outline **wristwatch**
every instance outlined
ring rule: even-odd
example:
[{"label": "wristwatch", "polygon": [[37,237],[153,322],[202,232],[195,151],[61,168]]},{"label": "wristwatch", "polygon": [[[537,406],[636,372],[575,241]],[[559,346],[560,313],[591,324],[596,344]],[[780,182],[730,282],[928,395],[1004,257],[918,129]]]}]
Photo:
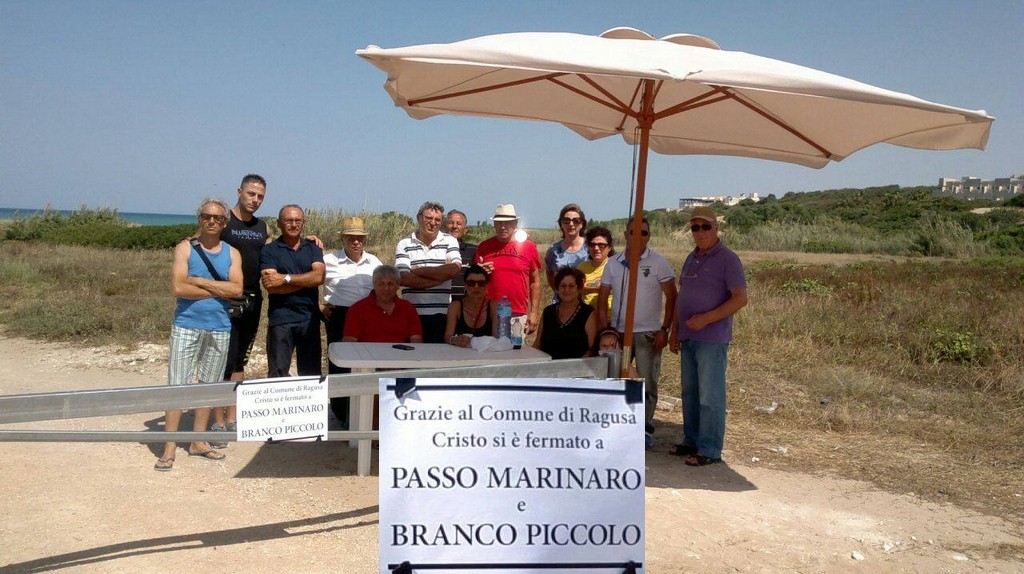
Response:
[{"label": "wristwatch", "polygon": [[663,326],[659,328],[662,332],[666,333],[666,334],[670,332],[670,327],[666,326]]},{"label": "wristwatch", "polygon": [[292,278],[290,274],[286,274],[284,278],[284,280],[286,284],[290,284],[292,280]]}]

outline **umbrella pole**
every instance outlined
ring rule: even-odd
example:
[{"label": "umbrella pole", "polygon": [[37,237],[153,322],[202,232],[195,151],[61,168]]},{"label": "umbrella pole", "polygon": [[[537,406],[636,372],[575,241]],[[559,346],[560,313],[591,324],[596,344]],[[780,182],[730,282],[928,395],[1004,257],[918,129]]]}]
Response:
[{"label": "umbrella pole", "polygon": [[627,225],[627,229],[632,229],[634,233],[627,236],[628,285],[627,290],[625,321],[623,327],[623,359],[621,363],[620,377],[628,378],[631,361],[633,342],[633,330],[640,255],[640,233],[642,225],[650,130],[654,122],[653,105],[654,80],[644,80],[641,110],[637,118],[640,131],[640,147],[637,168],[637,182],[635,203],[630,221]]}]

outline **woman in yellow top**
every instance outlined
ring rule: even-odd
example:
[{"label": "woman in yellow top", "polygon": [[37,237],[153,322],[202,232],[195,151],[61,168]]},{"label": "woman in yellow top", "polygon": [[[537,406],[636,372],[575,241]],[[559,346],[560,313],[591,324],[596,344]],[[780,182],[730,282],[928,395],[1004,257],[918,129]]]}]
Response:
[{"label": "woman in yellow top", "polygon": [[[590,259],[578,265],[577,269],[584,273],[585,277],[584,287],[581,289],[582,299],[585,304],[592,306],[596,306],[605,264],[615,253],[611,231],[600,225],[586,231],[585,239]],[[611,309],[611,297],[609,297],[609,313]]]}]

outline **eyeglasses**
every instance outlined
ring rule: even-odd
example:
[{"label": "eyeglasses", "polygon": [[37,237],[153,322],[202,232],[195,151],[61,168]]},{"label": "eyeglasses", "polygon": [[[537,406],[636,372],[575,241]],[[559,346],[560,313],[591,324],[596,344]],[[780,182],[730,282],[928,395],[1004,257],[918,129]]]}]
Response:
[{"label": "eyeglasses", "polygon": [[597,249],[605,249],[609,247],[609,243],[599,242],[589,242],[588,245],[589,247]]},{"label": "eyeglasses", "polygon": [[201,213],[199,216],[200,221],[203,222],[214,221],[220,223],[224,223],[229,219],[223,215],[215,214]]},{"label": "eyeglasses", "polygon": [[702,224],[692,224],[690,228],[692,232],[696,232],[701,230],[708,231],[714,227],[709,223],[704,223]]},{"label": "eyeglasses", "polygon": [[464,282],[466,287],[484,287],[488,284],[486,280],[474,280],[468,279]]},{"label": "eyeglasses", "polygon": [[[640,232],[641,236],[646,237],[650,235],[650,232],[647,230],[643,230]],[[629,235],[633,235],[635,234],[631,231],[630,230]]]},{"label": "eyeglasses", "polygon": [[356,242],[356,241],[365,243],[366,236],[360,235],[343,235],[343,239],[347,241]]},{"label": "eyeglasses", "polygon": [[560,223],[566,225],[573,224],[579,226],[583,221],[579,218],[566,218],[561,218]]},{"label": "eyeglasses", "polygon": [[300,225],[304,223],[304,218],[300,218],[296,219],[284,219],[280,220],[282,224],[287,225]]}]

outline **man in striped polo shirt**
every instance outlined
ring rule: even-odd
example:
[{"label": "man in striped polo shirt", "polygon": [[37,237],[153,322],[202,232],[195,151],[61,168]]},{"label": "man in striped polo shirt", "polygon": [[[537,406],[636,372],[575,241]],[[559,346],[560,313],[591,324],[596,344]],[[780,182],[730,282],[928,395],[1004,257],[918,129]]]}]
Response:
[{"label": "man in striped polo shirt", "polygon": [[451,301],[451,279],[461,271],[461,258],[457,238],[440,231],[444,215],[444,206],[435,202],[426,202],[419,209],[417,216],[418,229],[408,237],[401,240],[396,247],[395,264],[401,275],[402,297],[414,305],[420,318],[423,329],[424,343],[442,343],[446,324],[447,308]]}]

